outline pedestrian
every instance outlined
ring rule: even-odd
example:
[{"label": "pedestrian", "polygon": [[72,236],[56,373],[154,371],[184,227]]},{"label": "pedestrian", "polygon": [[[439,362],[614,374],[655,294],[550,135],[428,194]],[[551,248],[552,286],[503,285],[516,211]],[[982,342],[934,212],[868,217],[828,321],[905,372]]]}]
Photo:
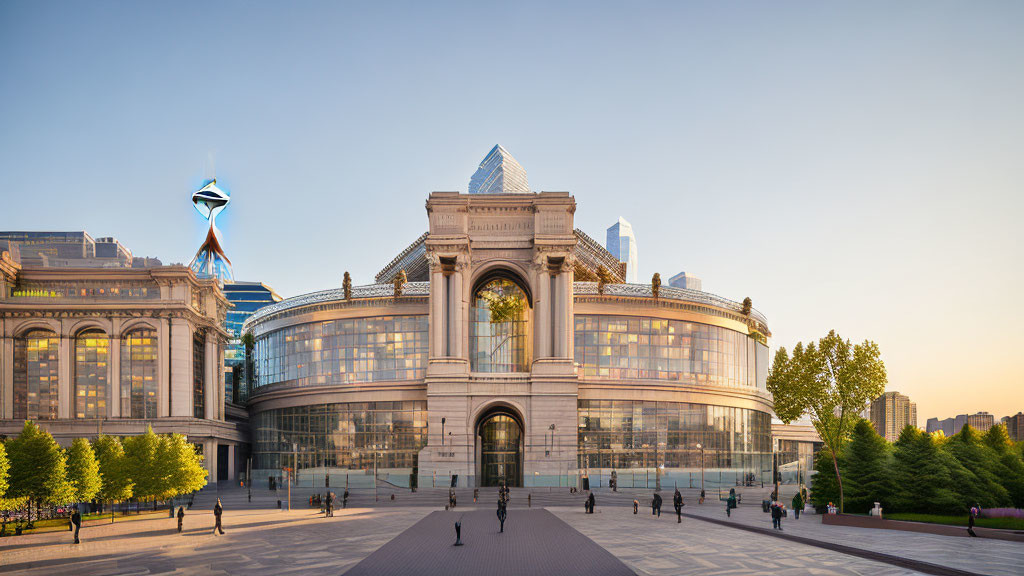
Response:
[{"label": "pedestrian", "polygon": [[503,528],[507,515],[506,505],[504,499],[499,499],[497,512],[497,516],[499,520],[500,524],[500,532],[504,532]]},{"label": "pedestrian", "polygon": [[781,531],[782,529],[781,523],[782,519],[783,511],[783,507],[781,503],[776,501],[773,501],[771,510],[771,514],[773,522],[773,528],[777,529]]},{"label": "pedestrian", "polygon": [[74,526],[74,544],[80,544],[79,533],[81,526],[81,516],[77,506],[76,506],[71,516],[71,522]]},{"label": "pedestrian", "polygon": [[248,493],[248,502],[251,503],[251,487]]},{"label": "pedestrian", "polygon": [[674,494],[673,501],[674,507],[677,514],[677,523],[681,523],[681,511],[684,504],[682,495],[678,489],[676,489]]},{"label": "pedestrian", "polygon": [[326,513],[325,517],[333,517],[334,496],[332,492],[328,492],[325,501],[325,509]]},{"label": "pedestrian", "polygon": [[704,504],[705,500],[705,490],[702,488],[700,492],[699,504]]},{"label": "pedestrian", "polygon": [[658,518],[660,518],[662,504],[663,500],[659,493],[655,493],[652,502],[652,515],[657,515]]},{"label": "pedestrian", "polygon": [[727,512],[727,516],[731,518],[731,510],[737,507],[737,503],[735,491],[731,490],[728,498],[726,502]]},{"label": "pedestrian", "polygon": [[476,503],[478,499],[479,495],[479,488],[474,488],[473,495],[473,499],[474,503]]},{"label": "pedestrian", "polygon": [[184,506],[180,506],[177,515],[177,529],[178,533],[181,533],[183,529],[183,521],[185,514],[184,510]]},{"label": "pedestrian", "polygon": [[594,492],[591,492],[588,498],[588,503],[589,513],[592,514],[594,513],[595,501],[595,497],[593,493]]},{"label": "pedestrian", "polygon": [[343,508],[347,508],[347,501],[349,498],[349,492],[347,488],[347,486],[343,494]]},{"label": "pedestrian", "polygon": [[638,509],[639,503],[637,499],[634,499],[633,501],[633,505],[634,515],[638,514]]},{"label": "pedestrian", "polygon": [[213,510],[215,518],[214,536],[219,532],[220,534],[224,534],[222,526],[222,517],[223,509],[220,498],[218,498]]},{"label": "pedestrian", "polygon": [[792,505],[795,515],[795,519],[799,520],[800,513],[803,507],[803,498],[799,490],[794,496],[792,501]]},{"label": "pedestrian", "polygon": [[969,513],[968,526],[967,531],[970,537],[978,537],[974,530],[975,523],[975,519],[979,512],[979,509],[976,507],[971,507]]}]

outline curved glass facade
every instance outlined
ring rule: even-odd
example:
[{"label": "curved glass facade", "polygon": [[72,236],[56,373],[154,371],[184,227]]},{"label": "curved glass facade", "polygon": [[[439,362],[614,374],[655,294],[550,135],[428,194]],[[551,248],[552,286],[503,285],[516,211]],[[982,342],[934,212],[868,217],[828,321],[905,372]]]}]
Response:
[{"label": "curved glass facade", "polygon": [[108,385],[107,369],[108,371],[109,341],[107,335],[101,331],[89,330],[78,334],[75,340],[75,355],[74,372],[75,376],[74,405],[74,414],[76,418],[95,418],[106,417],[106,396]]},{"label": "curved glass facade", "polygon": [[752,474],[759,480],[766,470],[770,478],[772,446],[771,441],[771,415],[765,412],[740,408],[673,402],[601,400],[578,400],[579,465],[581,469],[604,469],[624,471],[632,469],[701,469],[701,450],[697,445],[703,446],[703,469],[732,470],[735,477],[742,478]]},{"label": "curved glass facade", "polygon": [[51,331],[43,330],[32,330],[15,340],[14,353],[14,401],[13,406],[14,418],[19,420],[28,419],[38,420],[58,419],[58,386],[60,337]]},{"label": "curved glass facade", "polygon": [[428,352],[427,315],[417,315],[331,320],[290,326],[270,333],[257,339],[254,348],[255,388],[287,382],[289,386],[317,386],[349,383],[420,379],[424,377]]},{"label": "curved glass facade", "polygon": [[601,315],[575,315],[575,360],[579,367],[579,376],[615,379],[642,379],[663,380],[691,384],[707,384],[732,387],[758,388],[756,342],[745,334],[721,327],[697,323],[648,317]]},{"label": "curved glass facade", "polygon": [[332,469],[352,470],[370,472],[377,468],[395,475],[395,484],[408,482],[416,467],[418,453],[427,443],[427,412],[425,401],[389,402],[333,403],[274,409],[256,413],[251,422],[254,432],[254,469],[277,471],[293,462],[297,470],[319,469],[324,476]]}]

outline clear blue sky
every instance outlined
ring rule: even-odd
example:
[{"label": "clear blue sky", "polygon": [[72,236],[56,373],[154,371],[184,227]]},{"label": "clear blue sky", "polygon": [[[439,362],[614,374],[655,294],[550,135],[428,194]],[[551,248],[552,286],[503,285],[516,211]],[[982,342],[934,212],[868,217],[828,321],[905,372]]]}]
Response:
[{"label": "clear blue sky", "polygon": [[1024,192],[1024,2],[594,3],[464,3],[50,2],[0,2],[0,229],[86,230],[94,236],[115,235],[136,253],[187,263],[204,237],[204,223],[188,202],[214,156],[217,179],[232,193],[233,202],[218,220],[238,279],[265,281],[286,296],[337,286],[346,269],[362,284],[427,227],[423,203],[430,190],[465,190],[477,163],[499,141],[522,163],[535,190],[570,190],[578,201],[576,224],[598,239],[620,214],[632,223],[638,239],[641,278],[687,269],[703,278],[706,290],[738,300],[748,295],[771,320],[774,348],[821,336],[832,328],[855,340],[874,338],[882,348],[893,388],[919,401],[919,419],[987,409],[998,417],[1024,409],[1024,271]]}]

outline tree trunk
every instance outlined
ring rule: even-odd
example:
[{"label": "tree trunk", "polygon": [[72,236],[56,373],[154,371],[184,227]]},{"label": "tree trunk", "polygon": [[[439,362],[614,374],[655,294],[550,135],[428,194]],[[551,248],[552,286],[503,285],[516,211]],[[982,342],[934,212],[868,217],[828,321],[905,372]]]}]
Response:
[{"label": "tree trunk", "polygon": [[844,511],[844,498],[842,482],[841,475],[838,466],[837,458],[836,454],[834,450],[830,448],[838,485],[839,490],[840,502],[839,510],[842,514]]}]

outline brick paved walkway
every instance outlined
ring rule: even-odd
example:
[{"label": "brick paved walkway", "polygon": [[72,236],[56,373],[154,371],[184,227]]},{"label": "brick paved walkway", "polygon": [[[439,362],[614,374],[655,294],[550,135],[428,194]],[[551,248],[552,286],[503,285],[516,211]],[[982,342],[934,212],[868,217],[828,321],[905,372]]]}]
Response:
[{"label": "brick paved walkway", "polygon": [[[534,574],[632,576],[633,572],[613,555],[546,510],[510,510],[503,533],[499,533],[499,524],[493,509],[459,512],[434,512],[379,549],[347,572],[345,576],[416,574],[420,576],[445,575],[453,576],[487,574],[497,576],[530,575]],[[464,547],[455,547],[454,522],[461,518]]]}]

